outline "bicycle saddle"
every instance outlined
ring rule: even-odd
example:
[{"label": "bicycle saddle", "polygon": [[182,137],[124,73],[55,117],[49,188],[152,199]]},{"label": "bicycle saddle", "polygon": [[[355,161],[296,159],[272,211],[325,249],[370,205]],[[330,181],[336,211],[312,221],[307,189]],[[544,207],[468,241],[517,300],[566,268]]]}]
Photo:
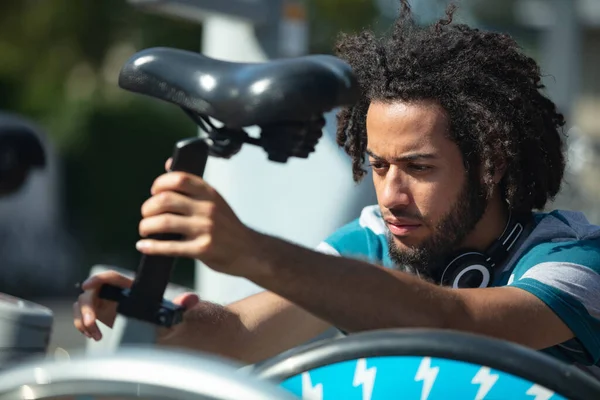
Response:
[{"label": "bicycle saddle", "polygon": [[281,59],[260,63],[242,63],[222,61],[189,51],[163,47],[146,49],[135,54],[124,64],[119,77],[119,85],[124,89],[150,96],[173,103],[199,114],[215,118],[228,127],[241,128],[256,125],[260,126],[280,122],[306,122],[339,106],[352,104],[358,99],[359,89],[350,66],[337,57],[326,55],[311,55],[297,58]]}]

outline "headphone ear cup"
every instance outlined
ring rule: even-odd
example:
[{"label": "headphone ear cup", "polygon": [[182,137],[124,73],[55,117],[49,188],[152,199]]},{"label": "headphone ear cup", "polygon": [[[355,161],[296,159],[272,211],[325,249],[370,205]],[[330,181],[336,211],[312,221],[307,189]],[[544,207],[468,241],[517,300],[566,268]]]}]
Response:
[{"label": "headphone ear cup", "polygon": [[484,288],[489,286],[493,281],[493,269],[484,254],[474,251],[470,251],[461,254],[453,258],[451,262],[447,265],[442,275],[440,283],[444,286],[448,286],[454,288]]}]

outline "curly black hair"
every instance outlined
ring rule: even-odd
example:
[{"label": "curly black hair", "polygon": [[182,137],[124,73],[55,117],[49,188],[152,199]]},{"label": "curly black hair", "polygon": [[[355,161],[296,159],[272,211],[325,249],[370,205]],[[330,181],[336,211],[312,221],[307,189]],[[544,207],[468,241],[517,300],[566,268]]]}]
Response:
[{"label": "curly black hair", "polygon": [[456,6],[451,4],[446,11],[445,17],[428,26],[421,26],[415,22],[407,0],[401,0],[400,16],[388,35],[376,37],[369,29],[354,35],[342,34],[336,46],[337,55],[348,62],[354,71],[361,88],[361,98],[354,106],[343,108],[338,115],[337,143],[352,157],[354,180],[359,182],[366,173],[364,167],[367,141],[366,130],[366,115],[371,101],[435,101],[445,109],[450,121],[450,137],[460,148],[468,175],[482,176],[485,192],[490,195],[494,186],[493,176],[497,166],[504,166],[505,172],[500,188],[511,209],[517,212],[530,212],[534,209],[542,209],[559,192],[565,167],[561,134],[565,121],[553,102],[542,93],[541,72],[537,63],[523,53],[517,43],[507,34],[489,32],[452,22]]}]

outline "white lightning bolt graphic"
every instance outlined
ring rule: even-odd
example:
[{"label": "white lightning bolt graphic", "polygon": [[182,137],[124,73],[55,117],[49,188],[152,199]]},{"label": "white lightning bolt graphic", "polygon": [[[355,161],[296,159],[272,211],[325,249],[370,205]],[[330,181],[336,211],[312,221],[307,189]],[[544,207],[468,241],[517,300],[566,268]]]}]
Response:
[{"label": "white lightning bolt graphic", "polygon": [[375,378],[377,371],[375,367],[367,368],[366,359],[358,359],[353,381],[353,386],[356,387],[362,385],[362,400],[370,400],[372,395]]},{"label": "white lightning bolt graphic", "polygon": [[320,383],[313,386],[310,375],[307,371],[301,374],[302,380],[302,398],[305,400],[323,400],[323,385]]},{"label": "white lightning bolt graphic", "polygon": [[549,400],[554,394],[554,392],[544,387],[534,384],[526,393],[527,395],[534,396],[534,400]]},{"label": "white lightning bolt graphic", "polygon": [[439,371],[439,367],[431,367],[431,357],[424,357],[421,362],[418,370],[415,376],[415,381],[423,381],[423,386],[421,394],[421,400],[427,400],[436,378]]},{"label": "white lightning bolt graphic", "polygon": [[499,377],[499,375],[490,373],[490,368],[486,367],[481,367],[477,373],[473,378],[471,382],[473,384],[479,384],[480,386],[476,395],[475,400],[483,400],[495,384]]}]

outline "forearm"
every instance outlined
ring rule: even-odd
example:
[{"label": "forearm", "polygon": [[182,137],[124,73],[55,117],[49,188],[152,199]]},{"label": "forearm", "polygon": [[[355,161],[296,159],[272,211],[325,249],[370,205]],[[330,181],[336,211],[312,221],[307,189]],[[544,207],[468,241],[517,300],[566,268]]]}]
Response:
[{"label": "forearm", "polygon": [[364,262],[317,253],[268,236],[265,240],[268,250],[263,255],[262,268],[254,268],[260,272],[249,278],[258,284],[292,301],[323,320],[349,332],[391,328],[416,327],[457,330],[489,336],[518,343],[537,349],[547,348],[570,339],[574,335],[560,318],[537,297],[523,290],[512,287],[484,289],[453,289],[432,284],[405,273],[375,266]]},{"label": "forearm", "polygon": [[230,305],[228,308],[239,315],[245,332],[245,342],[252,344],[243,346],[245,359],[249,362],[257,362],[276,355],[281,352],[299,345],[325,332],[331,325],[317,318],[291,302],[271,292],[264,292]]},{"label": "forearm", "polygon": [[215,304],[203,302],[197,307],[187,312],[183,325],[165,341],[166,345],[193,349],[213,353],[247,363],[253,363],[268,358],[311,339],[328,329],[329,325],[286,300],[270,292],[263,292],[236,302],[225,307]]},{"label": "forearm", "polygon": [[263,268],[255,268],[261,273],[248,277],[256,283],[286,298],[320,318],[329,322],[339,328],[352,332],[356,331],[402,327],[417,327],[448,328],[457,316],[464,315],[463,304],[455,291],[425,282],[408,274],[372,265],[365,262],[322,254],[270,237],[265,237],[265,250],[262,258]]},{"label": "forearm", "polygon": [[159,333],[159,344],[163,346],[181,348],[211,353],[236,360],[243,361],[243,349],[238,348],[245,342],[243,337],[244,331],[239,315],[226,307],[216,304],[202,301],[196,306],[186,311],[183,322],[177,325],[169,331],[163,331]]}]

